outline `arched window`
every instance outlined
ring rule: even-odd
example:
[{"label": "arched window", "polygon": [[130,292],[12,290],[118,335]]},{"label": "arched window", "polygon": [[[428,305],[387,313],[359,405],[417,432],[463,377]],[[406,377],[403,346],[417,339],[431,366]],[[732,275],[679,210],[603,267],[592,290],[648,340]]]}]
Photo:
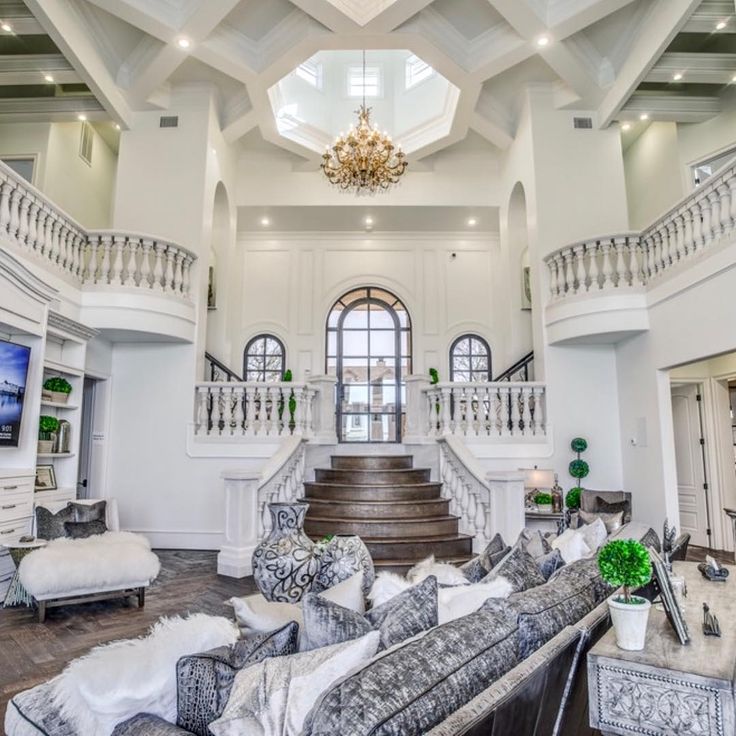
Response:
[{"label": "arched window", "polygon": [[244,354],[244,363],[243,376],[245,381],[276,382],[282,380],[285,369],[285,349],[283,343],[275,335],[261,334],[253,338],[247,343]]},{"label": "arched window", "polygon": [[487,341],[478,335],[468,334],[459,337],[452,344],[450,350],[450,380],[456,382],[476,382],[491,381],[491,352]]}]

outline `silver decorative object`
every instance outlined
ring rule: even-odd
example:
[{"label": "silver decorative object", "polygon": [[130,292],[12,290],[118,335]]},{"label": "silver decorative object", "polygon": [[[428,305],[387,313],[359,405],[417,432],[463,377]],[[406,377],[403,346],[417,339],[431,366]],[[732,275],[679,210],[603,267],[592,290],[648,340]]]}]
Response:
[{"label": "silver decorative object", "polygon": [[353,535],[335,535],[323,547],[321,558],[321,565],[314,584],[314,590],[318,592],[334,586],[362,570],[364,574],[362,588],[364,595],[369,592],[375,579],[374,565],[369,551],[359,536]]},{"label": "silver decorative object", "polygon": [[294,503],[272,503],[268,506],[272,521],[271,533],[255,548],[252,560],[255,582],[266,599],[272,601],[296,603],[310,590],[320,567],[320,563],[315,544],[304,533],[303,526],[308,504],[298,502]]}]

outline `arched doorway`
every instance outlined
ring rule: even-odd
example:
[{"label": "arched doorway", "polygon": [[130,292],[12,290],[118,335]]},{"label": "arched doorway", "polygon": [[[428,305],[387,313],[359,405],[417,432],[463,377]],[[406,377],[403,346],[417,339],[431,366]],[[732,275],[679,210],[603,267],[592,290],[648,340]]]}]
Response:
[{"label": "arched doorway", "polygon": [[330,311],[327,322],[326,347],[326,372],[337,377],[336,408],[338,438],[342,442],[401,442],[405,397],[405,377],[411,373],[411,321],[405,306],[397,297],[384,289],[367,287],[353,290],[339,298]]}]

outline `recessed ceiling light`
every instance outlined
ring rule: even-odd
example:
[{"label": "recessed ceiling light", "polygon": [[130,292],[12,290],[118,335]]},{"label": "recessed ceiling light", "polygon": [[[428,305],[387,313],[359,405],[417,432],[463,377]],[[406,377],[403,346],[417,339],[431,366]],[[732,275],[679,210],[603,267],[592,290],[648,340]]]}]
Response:
[{"label": "recessed ceiling light", "polygon": [[723,21],[723,20],[718,22],[715,26],[716,30],[722,30],[726,27],[727,23],[727,21]]},{"label": "recessed ceiling light", "polygon": [[673,79],[674,81],[678,81],[682,80],[683,76],[683,74],[681,73],[676,73],[673,75]]},{"label": "recessed ceiling light", "polygon": [[121,129],[121,128],[120,124],[116,123],[114,123],[114,126],[117,131],[120,131]]},{"label": "recessed ceiling light", "polygon": [[545,35],[540,35],[536,40],[536,42],[537,46],[542,47],[549,45],[550,41],[550,40],[549,36]]},{"label": "recessed ceiling light", "polygon": [[190,39],[186,37],[180,37],[177,41],[177,45],[182,49],[187,49],[190,47],[191,43]]},{"label": "recessed ceiling light", "polygon": [[269,226],[271,223],[270,217],[265,216],[260,219],[260,224],[265,227]]},{"label": "recessed ceiling light", "polygon": [[477,223],[477,219],[472,217],[467,220],[467,225],[471,227],[475,226]]},{"label": "recessed ceiling light", "polygon": [[4,32],[11,33],[13,32],[13,28],[10,24],[6,22],[1,22],[0,27]]},{"label": "recessed ceiling light", "polygon": [[627,122],[626,122],[621,125],[621,128],[624,132],[630,130],[631,128],[631,124]]},{"label": "recessed ceiling light", "polygon": [[364,219],[364,225],[369,226],[373,226],[374,222],[373,218],[370,216],[366,216]]},{"label": "recessed ceiling light", "polygon": [[732,78],[732,82],[736,83],[736,73]]},{"label": "recessed ceiling light", "polygon": [[640,120],[645,121],[649,119],[649,114],[647,113],[642,113],[640,116]]},{"label": "recessed ceiling light", "polygon": [[87,116],[84,114],[81,113],[77,115],[78,120],[81,121],[85,121],[87,120]]},{"label": "recessed ceiling light", "polygon": [[44,80],[48,83],[52,83],[55,81],[54,80],[53,76],[49,74],[45,74],[44,76]]}]

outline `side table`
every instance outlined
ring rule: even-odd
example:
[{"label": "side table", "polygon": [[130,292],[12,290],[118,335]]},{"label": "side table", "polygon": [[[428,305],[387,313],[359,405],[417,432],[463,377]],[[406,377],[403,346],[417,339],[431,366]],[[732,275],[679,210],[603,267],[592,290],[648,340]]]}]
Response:
[{"label": "side table", "polygon": [[[610,629],[589,651],[587,658],[590,725],[607,735],[671,736],[675,734],[695,736],[733,736],[736,732],[736,705],[734,699],[736,648],[736,628],[732,623],[736,617],[736,569],[730,567],[730,576],[725,583],[709,582],[702,577],[695,562],[674,562],[674,573],[685,578],[688,593],[681,607],[691,636],[688,645],[680,644],[663,611],[653,606],[650,612],[645,648],[634,652],[621,650],[616,646],[614,630]],[[702,629],[702,602],[708,604],[721,623],[722,637],[705,636]]]},{"label": "side table", "polygon": [[4,600],[3,607],[8,607],[22,605],[33,606],[33,599],[21,584],[19,577],[19,569],[21,561],[26,555],[35,550],[43,547],[48,543],[44,540],[37,539],[31,542],[11,542],[0,545],[7,548],[12,559],[16,566],[16,570],[14,574]]}]

